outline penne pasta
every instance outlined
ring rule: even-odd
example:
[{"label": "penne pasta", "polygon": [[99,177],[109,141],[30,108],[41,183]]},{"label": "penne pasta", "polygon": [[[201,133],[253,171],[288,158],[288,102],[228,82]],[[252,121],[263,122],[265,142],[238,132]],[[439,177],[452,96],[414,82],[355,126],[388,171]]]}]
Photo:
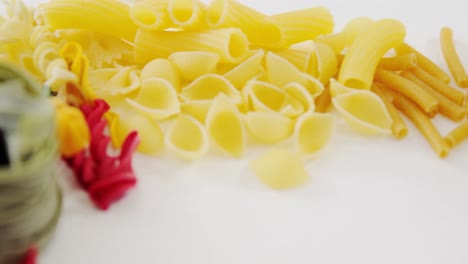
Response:
[{"label": "penne pasta", "polygon": [[330,84],[326,86],[324,90],[315,100],[315,112],[322,113],[327,113],[329,110],[331,103],[331,98],[329,86]]},{"label": "penne pasta", "polygon": [[408,53],[410,54],[399,55],[391,57],[386,57],[381,60],[378,66],[379,67],[386,70],[391,71],[402,71],[417,67],[417,57],[415,53]]},{"label": "penne pasta", "polygon": [[261,143],[268,144],[274,144],[282,141],[292,135],[294,124],[293,120],[279,113],[275,112],[248,112],[245,116],[245,122],[247,130],[253,138],[257,141]]},{"label": "penne pasta", "polygon": [[182,51],[200,51],[211,52],[219,55],[221,62],[230,63],[239,63],[247,57],[248,51],[248,40],[241,30],[234,28],[223,29],[200,31],[151,31],[138,30],[135,39],[135,54],[136,62],[140,64],[144,64],[156,58],[168,58],[172,53]]},{"label": "penne pasta", "polygon": [[344,50],[346,46],[348,38],[348,33],[343,31],[343,32],[334,33],[332,34],[322,35],[318,36],[315,40],[316,43],[321,43],[326,45],[331,48],[334,52],[336,54],[338,54]]},{"label": "penne pasta", "polygon": [[460,124],[446,135],[444,139],[447,144],[450,148],[453,148],[461,143],[468,138],[468,120],[466,120]]},{"label": "penne pasta", "polygon": [[385,91],[390,93],[393,99],[393,103],[397,109],[399,109],[416,127],[426,139],[436,153],[439,157],[443,158],[447,156],[449,152],[449,148],[437,129],[431,121],[421,109],[415,104],[413,102],[402,95],[389,89]]},{"label": "penne pasta", "polygon": [[392,99],[387,96],[380,86],[380,85],[374,83],[372,87],[372,91],[378,95],[381,99],[385,105],[393,121],[392,128],[392,133],[396,138],[400,139],[406,137],[406,136],[408,132],[408,128],[405,122],[401,116],[399,112],[392,103]]},{"label": "penne pasta", "polygon": [[451,29],[447,27],[443,27],[440,32],[440,42],[442,53],[450,71],[454,79],[458,86],[464,88],[468,88],[468,76],[464,67],[457,53],[454,42],[453,37],[453,33]]},{"label": "penne pasta", "polygon": [[256,53],[243,62],[233,68],[224,74],[224,77],[232,83],[238,90],[242,90],[246,83],[254,78],[261,72],[261,65],[265,54],[263,50],[261,50]]},{"label": "penne pasta", "polygon": [[271,21],[278,29],[278,39],[273,39],[267,46],[275,48],[281,48],[288,47],[293,44],[308,40],[312,40],[320,35],[332,33],[334,28],[334,24],[333,17],[328,9],[321,7],[317,7],[313,8],[309,8],[281,13],[271,16]]},{"label": "penne pasta", "polygon": [[454,121],[458,122],[464,119],[466,114],[465,110],[459,105],[448,99],[433,89],[409,71],[405,71],[401,73],[403,77],[413,82],[422,88],[439,102],[438,108],[440,113],[445,116]]},{"label": "penne pasta", "polygon": [[463,105],[465,99],[465,95],[464,93],[449,85],[436,78],[436,77],[425,71],[419,67],[408,70],[412,73],[422,81],[439,93],[459,105]]},{"label": "penne pasta", "polygon": [[117,0],[102,0],[98,1],[90,0],[55,0],[40,5],[36,11],[38,19],[49,25],[55,29],[74,29],[78,28],[111,35],[122,38],[133,43],[137,27],[130,18],[129,13],[129,6],[126,4]]},{"label": "penne pasta", "polygon": [[294,130],[294,141],[296,149],[301,155],[306,155],[306,156],[318,153],[320,151],[328,144],[331,139],[334,128],[334,118],[332,114],[317,113],[309,112],[299,117],[296,122]]},{"label": "penne pasta", "polygon": [[170,55],[169,59],[177,69],[183,79],[188,81],[192,81],[198,78],[203,75],[216,72],[217,65],[219,61],[219,56],[215,53],[199,51],[184,51],[180,52],[176,52]]},{"label": "penne pasta", "polygon": [[205,11],[205,7],[201,1],[197,0],[169,0],[168,7],[167,11],[172,22],[172,24],[179,28],[193,30],[199,30],[207,28],[206,16]]},{"label": "penne pasta", "polygon": [[406,32],[404,25],[397,20],[389,19],[383,19],[376,22],[366,31],[358,36],[346,54],[342,63],[339,73],[339,80],[342,84],[351,87],[370,90],[375,71],[380,60],[387,51],[403,42]]},{"label": "penne pasta", "polygon": [[437,113],[438,101],[423,89],[413,82],[402,77],[395,73],[381,69],[377,69],[375,76],[375,81],[379,82],[392,89],[402,94],[410,99],[418,105],[428,116],[433,117]]},{"label": "penne pasta", "polygon": [[401,43],[401,44],[397,46],[394,48],[396,52],[398,55],[402,55],[412,53],[416,54],[417,58],[418,66],[419,67],[434,77],[447,84],[450,83],[450,76],[438,66],[428,58],[424,55],[406,43]]},{"label": "penne pasta", "polygon": [[140,75],[140,80],[143,81],[147,79],[158,77],[164,79],[170,82],[174,88],[178,91],[180,91],[180,79],[179,72],[175,65],[171,61],[167,59],[155,59],[145,64],[146,65],[142,69]]},{"label": "penne pasta", "polygon": [[171,24],[171,20],[167,11],[168,7],[168,0],[159,0],[155,1],[143,1],[135,3],[131,6],[129,11],[129,15],[132,21],[140,28],[147,30],[155,30],[168,28]]}]

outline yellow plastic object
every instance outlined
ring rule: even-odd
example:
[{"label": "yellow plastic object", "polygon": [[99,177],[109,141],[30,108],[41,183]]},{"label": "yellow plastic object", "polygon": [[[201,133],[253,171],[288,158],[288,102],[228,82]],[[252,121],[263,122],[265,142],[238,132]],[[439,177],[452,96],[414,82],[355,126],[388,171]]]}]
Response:
[{"label": "yellow plastic object", "polygon": [[237,104],[241,104],[242,100],[240,93],[226,78],[220,75],[214,74],[208,74],[202,76],[194,81],[190,84],[182,89],[182,91],[179,95],[183,101],[200,100],[209,100],[214,99],[217,95],[221,94],[227,95],[231,100]]},{"label": "yellow plastic object", "polygon": [[236,107],[229,98],[223,95],[219,95],[215,99],[206,117],[206,126],[209,134],[216,144],[232,156],[240,158],[244,153],[246,146],[246,136],[245,127],[242,116]]},{"label": "yellow plastic object", "polygon": [[308,181],[310,177],[303,164],[299,155],[286,150],[278,149],[274,148],[266,152],[259,157],[253,160],[251,160],[249,165],[255,174],[262,183],[274,189],[287,189],[297,187],[303,185]]},{"label": "yellow plastic object", "polygon": [[136,110],[143,114],[145,114],[158,120],[165,119],[180,112],[180,103],[177,96],[177,92],[170,82],[160,78],[150,78],[144,80],[138,93],[134,99],[126,98],[126,102]]},{"label": "yellow plastic object", "polygon": [[390,134],[393,121],[384,104],[380,98],[377,95],[370,91],[364,90],[360,90],[335,96],[332,100],[334,106],[352,129],[356,132],[365,135]]},{"label": "yellow plastic object", "polygon": [[201,122],[205,124],[206,116],[212,104],[212,100],[196,100],[194,101],[183,102],[181,105],[181,112],[189,115],[195,118]]},{"label": "yellow plastic object", "polygon": [[247,129],[252,136],[260,143],[271,144],[277,143],[286,139],[292,134],[293,130],[294,124],[293,120],[279,113],[271,112],[250,112],[246,114],[245,120]]},{"label": "yellow plastic object", "polygon": [[208,151],[209,143],[209,138],[206,129],[202,123],[193,117],[183,114],[182,114],[177,117],[172,125],[167,132],[166,143],[168,150],[178,157],[185,160],[195,160],[201,158]]},{"label": "yellow plastic object", "polygon": [[317,153],[325,147],[329,142],[332,136],[334,128],[334,118],[332,114],[324,113],[314,113],[310,112],[303,115],[298,118],[294,130],[294,142],[297,150],[300,154],[305,155],[309,155]]},{"label": "yellow plastic object", "polygon": [[211,52],[195,51],[183,51],[179,52],[176,52],[170,55],[168,59],[173,63],[178,70],[182,78],[186,80],[191,81],[196,79],[203,75],[216,72],[216,68],[219,61],[220,60],[219,55]]}]

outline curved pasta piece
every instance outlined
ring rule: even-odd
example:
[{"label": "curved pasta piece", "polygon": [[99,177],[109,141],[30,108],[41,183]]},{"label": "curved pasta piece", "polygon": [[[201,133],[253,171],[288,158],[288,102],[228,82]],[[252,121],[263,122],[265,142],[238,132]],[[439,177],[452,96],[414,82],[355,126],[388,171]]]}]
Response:
[{"label": "curved pasta piece", "polygon": [[347,39],[346,44],[348,47],[352,45],[357,36],[363,32],[365,32],[371,28],[371,26],[376,22],[370,18],[366,17],[356,17],[358,18],[351,19],[344,27],[343,31],[346,35]]},{"label": "curved pasta piece", "polygon": [[249,81],[246,86],[245,90],[248,95],[248,97],[251,102],[252,106],[255,111],[270,112],[281,112],[288,102],[288,95],[284,91],[273,85],[269,83],[260,81]]},{"label": "curved pasta piece", "polygon": [[369,91],[363,90],[359,90],[339,95],[332,99],[332,103],[351,128],[358,133],[365,135],[390,134],[393,121],[384,104],[380,98],[375,94]]},{"label": "curved pasta piece", "polygon": [[203,75],[216,72],[217,65],[220,59],[218,55],[214,53],[209,52],[197,51],[183,51],[181,52],[176,52],[170,55],[168,59],[173,63],[178,70],[182,78],[189,81],[193,81]]},{"label": "curved pasta piece", "polygon": [[206,125],[208,133],[215,143],[225,151],[235,157],[240,158],[244,153],[246,146],[246,135],[244,123],[240,113],[230,99],[224,95],[220,95],[215,98],[206,117]]},{"label": "curved pasta piece", "polygon": [[317,71],[318,75],[314,77],[316,77],[324,84],[328,83],[331,78],[337,74],[338,70],[338,64],[336,56],[334,52],[330,47],[325,44],[321,43],[315,43],[315,54],[317,66]]},{"label": "curved pasta piece", "polygon": [[317,43],[322,43],[328,46],[332,49],[335,54],[338,54],[344,50],[347,44],[348,37],[348,33],[346,32],[338,32],[338,33],[323,35],[318,36],[315,41]]},{"label": "curved pasta piece", "polygon": [[329,89],[331,97],[335,97],[339,95],[348,93],[357,91],[356,90],[356,89],[348,87],[340,83],[333,78],[330,81]]},{"label": "curved pasta piece", "polygon": [[208,74],[202,76],[194,81],[190,84],[182,89],[182,91],[179,95],[181,99],[185,101],[198,100],[207,100],[214,99],[218,95],[222,93],[228,96],[234,103],[238,104],[242,103],[242,99],[239,91],[224,77],[220,75],[214,74]]},{"label": "curved pasta piece", "polygon": [[[140,74],[140,70],[134,66],[129,66],[117,69],[116,73],[107,81],[103,87],[99,87],[103,93],[108,93],[113,96],[122,95],[126,95],[130,94],[140,88],[140,83],[141,85],[140,78],[137,76]],[[110,70],[106,72],[98,70],[93,75],[99,74],[106,75],[110,73],[112,69],[108,69]],[[99,79],[102,79],[106,76],[103,76]]]},{"label": "curved pasta piece", "polygon": [[212,100],[195,100],[193,101],[183,102],[181,105],[181,112],[189,115],[195,118],[201,122],[205,124],[206,116],[212,104]]},{"label": "curved pasta piece", "polygon": [[205,11],[205,7],[201,1],[195,0],[169,0],[168,7],[167,11],[172,22],[175,26],[180,28],[194,30],[199,30],[207,28],[206,16]]},{"label": "curved pasta piece", "polygon": [[315,58],[314,49],[309,49],[299,48],[292,46],[286,49],[278,49],[271,51],[275,54],[287,60],[296,67],[298,70],[312,74],[313,72],[309,71],[315,63]]},{"label": "curved pasta piece", "polygon": [[294,82],[293,82],[286,85],[283,90],[291,97],[300,102],[303,106],[303,111],[305,112],[309,112],[309,111],[313,112],[315,109],[315,104],[314,99],[307,89],[302,85],[298,83]]},{"label": "curved pasta piece", "polygon": [[132,21],[141,28],[147,30],[152,30],[163,29],[169,27],[171,23],[167,10],[168,6],[168,0],[159,0],[157,1],[144,1],[135,3],[130,7],[129,14]]},{"label": "curved pasta piece", "polygon": [[242,61],[247,57],[249,44],[246,36],[239,28],[224,28],[223,29],[196,31],[152,31],[138,30],[135,39],[135,54],[136,62],[140,64],[144,64],[153,59],[158,58],[166,58],[175,52],[182,51],[203,51],[215,53],[220,56],[220,61],[224,63],[238,63]]},{"label": "curved pasta piece", "polygon": [[443,56],[448,67],[455,81],[459,87],[464,88],[468,88],[468,76],[461,60],[459,56],[455,47],[453,37],[453,33],[452,29],[447,27],[443,27],[440,31],[440,44]]},{"label": "curved pasta piece", "polygon": [[258,141],[262,143],[268,144],[272,144],[280,142],[286,139],[292,134],[293,130],[294,124],[293,120],[278,113],[272,112],[248,112],[245,117],[246,127],[250,134]]},{"label": "curved pasta piece", "polygon": [[303,155],[309,155],[314,154],[318,152],[324,148],[329,142],[331,138],[334,128],[334,118],[332,114],[322,113],[316,113],[310,112],[300,116],[297,120],[294,129],[294,141],[297,151]]},{"label": "curved pasta piece", "polygon": [[140,90],[134,99],[126,98],[126,102],[142,114],[146,114],[158,120],[165,119],[180,112],[180,103],[175,89],[169,81],[159,78],[150,78],[143,81],[142,82]]},{"label": "curved pasta piece", "polygon": [[358,36],[346,54],[342,63],[339,73],[339,81],[346,86],[369,90],[373,81],[375,71],[380,60],[387,51],[403,42],[406,35],[406,30],[404,25],[399,21],[392,19],[382,19],[372,24],[368,30]]},{"label": "curved pasta piece", "polygon": [[251,80],[261,72],[261,64],[263,60],[265,54],[263,50],[260,50],[246,60],[224,74],[224,75],[237,89],[241,90],[248,81]]},{"label": "curved pasta piece", "polygon": [[262,183],[273,189],[287,189],[297,187],[304,184],[309,180],[310,176],[306,170],[302,161],[300,155],[291,152],[286,150],[278,149],[274,148],[264,153],[259,157],[249,162],[249,164],[254,173]]},{"label": "curved pasta piece", "polygon": [[144,81],[146,79],[155,77],[164,79],[170,82],[174,87],[178,91],[180,91],[180,78],[179,73],[176,67],[170,60],[166,59],[154,59],[146,64],[141,70],[140,77],[141,81]]},{"label": "curved pasta piece", "polygon": [[56,43],[52,42],[43,42],[36,46],[33,53],[33,60],[36,71],[44,75],[46,73],[47,67],[53,60],[60,57],[60,52],[59,47]]},{"label": "curved pasta piece", "polygon": [[207,153],[209,145],[209,138],[206,129],[202,123],[189,115],[181,114],[175,120],[171,127],[168,129],[166,139],[166,145],[169,151],[175,154],[176,156],[185,160],[195,160],[200,158]]}]

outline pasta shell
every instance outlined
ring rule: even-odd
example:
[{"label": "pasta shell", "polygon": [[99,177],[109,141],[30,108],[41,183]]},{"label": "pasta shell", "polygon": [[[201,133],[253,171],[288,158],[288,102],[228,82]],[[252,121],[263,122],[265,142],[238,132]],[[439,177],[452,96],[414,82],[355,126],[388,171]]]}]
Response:
[{"label": "pasta shell", "polygon": [[164,79],[170,82],[174,87],[178,91],[180,91],[180,78],[179,73],[176,67],[170,60],[166,59],[154,59],[146,64],[141,70],[140,77],[141,81],[144,81],[145,79],[152,78],[156,77]]},{"label": "pasta shell", "polygon": [[197,51],[184,51],[180,52],[176,52],[170,55],[169,59],[175,66],[178,70],[182,78],[189,81],[192,81],[206,74],[213,73],[216,71],[217,65],[220,59],[218,55],[214,53],[209,52]]},{"label": "pasta shell", "polygon": [[257,76],[261,71],[261,64],[263,60],[264,56],[264,51],[260,50],[246,60],[235,67],[223,75],[238,89],[241,90],[247,82]]},{"label": "pasta shell", "polygon": [[170,82],[160,78],[151,78],[143,80],[140,90],[135,99],[126,98],[126,102],[136,110],[143,114],[146,114],[159,120],[164,119],[180,112],[180,103],[177,96],[177,92]]},{"label": "pasta shell", "polygon": [[300,102],[303,106],[303,111],[305,112],[312,111],[312,113],[315,109],[315,104],[314,99],[307,89],[302,85],[298,83],[294,82],[288,84],[284,87],[284,91],[291,97]]},{"label": "pasta shell", "polygon": [[334,117],[330,114],[319,113],[315,113],[309,112],[299,117],[296,123],[294,130],[294,141],[298,152],[304,155],[308,155],[316,153],[322,149],[327,145],[331,138],[334,126]]},{"label": "pasta shell", "polygon": [[245,151],[246,143],[246,136],[244,124],[240,113],[230,99],[224,95],[220,95],[215,98],[206,118],[206,125],[208,133],[215,143],[225,151],[235,157],[241,157]]},{"label": "pasta shell", "polygon": [[194,160],[203,156],[208,150],[209,145],[208,136],[206,129],[200,121],[188,115],[182,114],[177,117],[174,122],[167,132],[166,143],[169,151],[170,151],[180,158],[187,160]]},{"label": "pasta shell", "polygon": [[372,92],[365,90],[360,90],[339,95],[332,99],[333,104],[338,111],[340,113],[351,128],[358,133],[365,135],[390,134],[393,121],[392,120],[384,104],[379,97]]},{"label": "pasta shell", "polygon": [[287,104],[288,95],[284,91],[273,85],[269,83],[260,81],[251,81],[246,85],[245,91],[248,95],[251,101],[253,109],[257,111],[262,111],[280,112]]},{"label": "pasta shell", "polygon": [[356,89],[351,88],[344,85],[337,81],[337,80],[333,78],[331,79],[330,80],[330,87],[329,85],[330,94],[333,98],[334,97],[338,95],[344,94],[357,91],[356,90]]},{"label": "pasta shell", "polygon": [[113,96],[120,95],[126,95],[131,93],[137,90],[140,86],[140,77],[139,79],[140,70],[133,66],[129,66],[118,69],[99,69],[90,71],[89,77],[90,83],[92,83],[96,90],[101,93],[105,93],[109,94]]},{"label": "pasta shell", "polygon": [[332,49],[328,45],[321,43],[315,43],[315,50],[317,66],[317,70],[318,76],[315,76],[323,83],[321,84],[325,84],[334,76],[335,76],[338,71],[338,64],[337,60],[336,55]]},{"label": "pasta shell", "polygon": [[304,77],[298,69],[294,65],[284,58],[273,53],[269,52],[266,56],[266,75],[268,82],[278,87],[283,87],[287,84],[291,82],[295,82],[304,83]]},{"label": "pasta shell", "polygon": [[272,112],[248,112],[245,118],[247,129],[252,136],[258,141],[262,143],[271,144],[277,143],[287,138],[291,135],[293,131],[294,123],[291,119],[282,115],[278,113]]},{"label": "pasta shell", "polygon": [[212,100],[198,100],[196,101],[191,101],[185,102],[181,104],[181,112],[189,115],[195,118],[201,122],[205,124],[206,116],[212,104]]},{"label": "pasta shell", "polygon": [[180,94],[180,98],[185,101],[198,100],[209,100],[213,99],[221,93],[228,96],[234,103],[238,104],[242,103],[242,99],[239,91],[224,77],[220,75],[214,74],[208,74],[202,76],[184,88]]},{"label": "pasta shell", "polygon": [[306,183],[310,178],[309,174],[306,170],[302,161],[300,155],[291,152],[286,150],[278,149],[271,149],[263,154],[259,157],[253,160],[251,160],[249,164],[254,173],[262,183],[274,189],[287,189],[300,186]]}]

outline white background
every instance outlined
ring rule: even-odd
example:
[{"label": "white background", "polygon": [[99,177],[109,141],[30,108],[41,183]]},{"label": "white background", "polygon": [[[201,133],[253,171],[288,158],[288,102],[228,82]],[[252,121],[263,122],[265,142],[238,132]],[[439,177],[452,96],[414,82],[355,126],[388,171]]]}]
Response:
[{"label": "white background", "polygon": [[[312,179],[308,185],[291,191],[273,191],[260,184],[247,168],[247,160],[261,152],[251,152],[245,160],[234,160],[221,156],[211,156],[191,164],[179,162],[171,158],[152,158],[138,156],[134,162],[140,185],[107,213],[94,209],[85,194],[65,180],[65,198],[64,213],[53,241],[41,255],[40,264],[130,263],[187,264],[268,264],[304,263],[331,264],[353,263],[360,264],[468,264],[468,142],[452,151],[447,159],[440,160],[416,129],[411,125],[409,136],[401,141],[390,138],[364,138],[351,133],[340,121],[332,142],[320,158],[307,163]],[[390,17],[399,19],[407,25],[408,41],[444,67],[438,40],[439,29],[445,25],[452,27],[463,61],[468,67],[468,23],[466,2],[459,0],[430,1],[400,0],[338,0],[308,1],[304,0],[264,1],[244,0],[243,2],[269,14],[301,8],[323,5],[330,8],[335,17],[338,31],[349,19],[359,16],[368,16],[375,19]],[[437,118],[436,124],[444,134],[454,126],[451,122]]]}]

